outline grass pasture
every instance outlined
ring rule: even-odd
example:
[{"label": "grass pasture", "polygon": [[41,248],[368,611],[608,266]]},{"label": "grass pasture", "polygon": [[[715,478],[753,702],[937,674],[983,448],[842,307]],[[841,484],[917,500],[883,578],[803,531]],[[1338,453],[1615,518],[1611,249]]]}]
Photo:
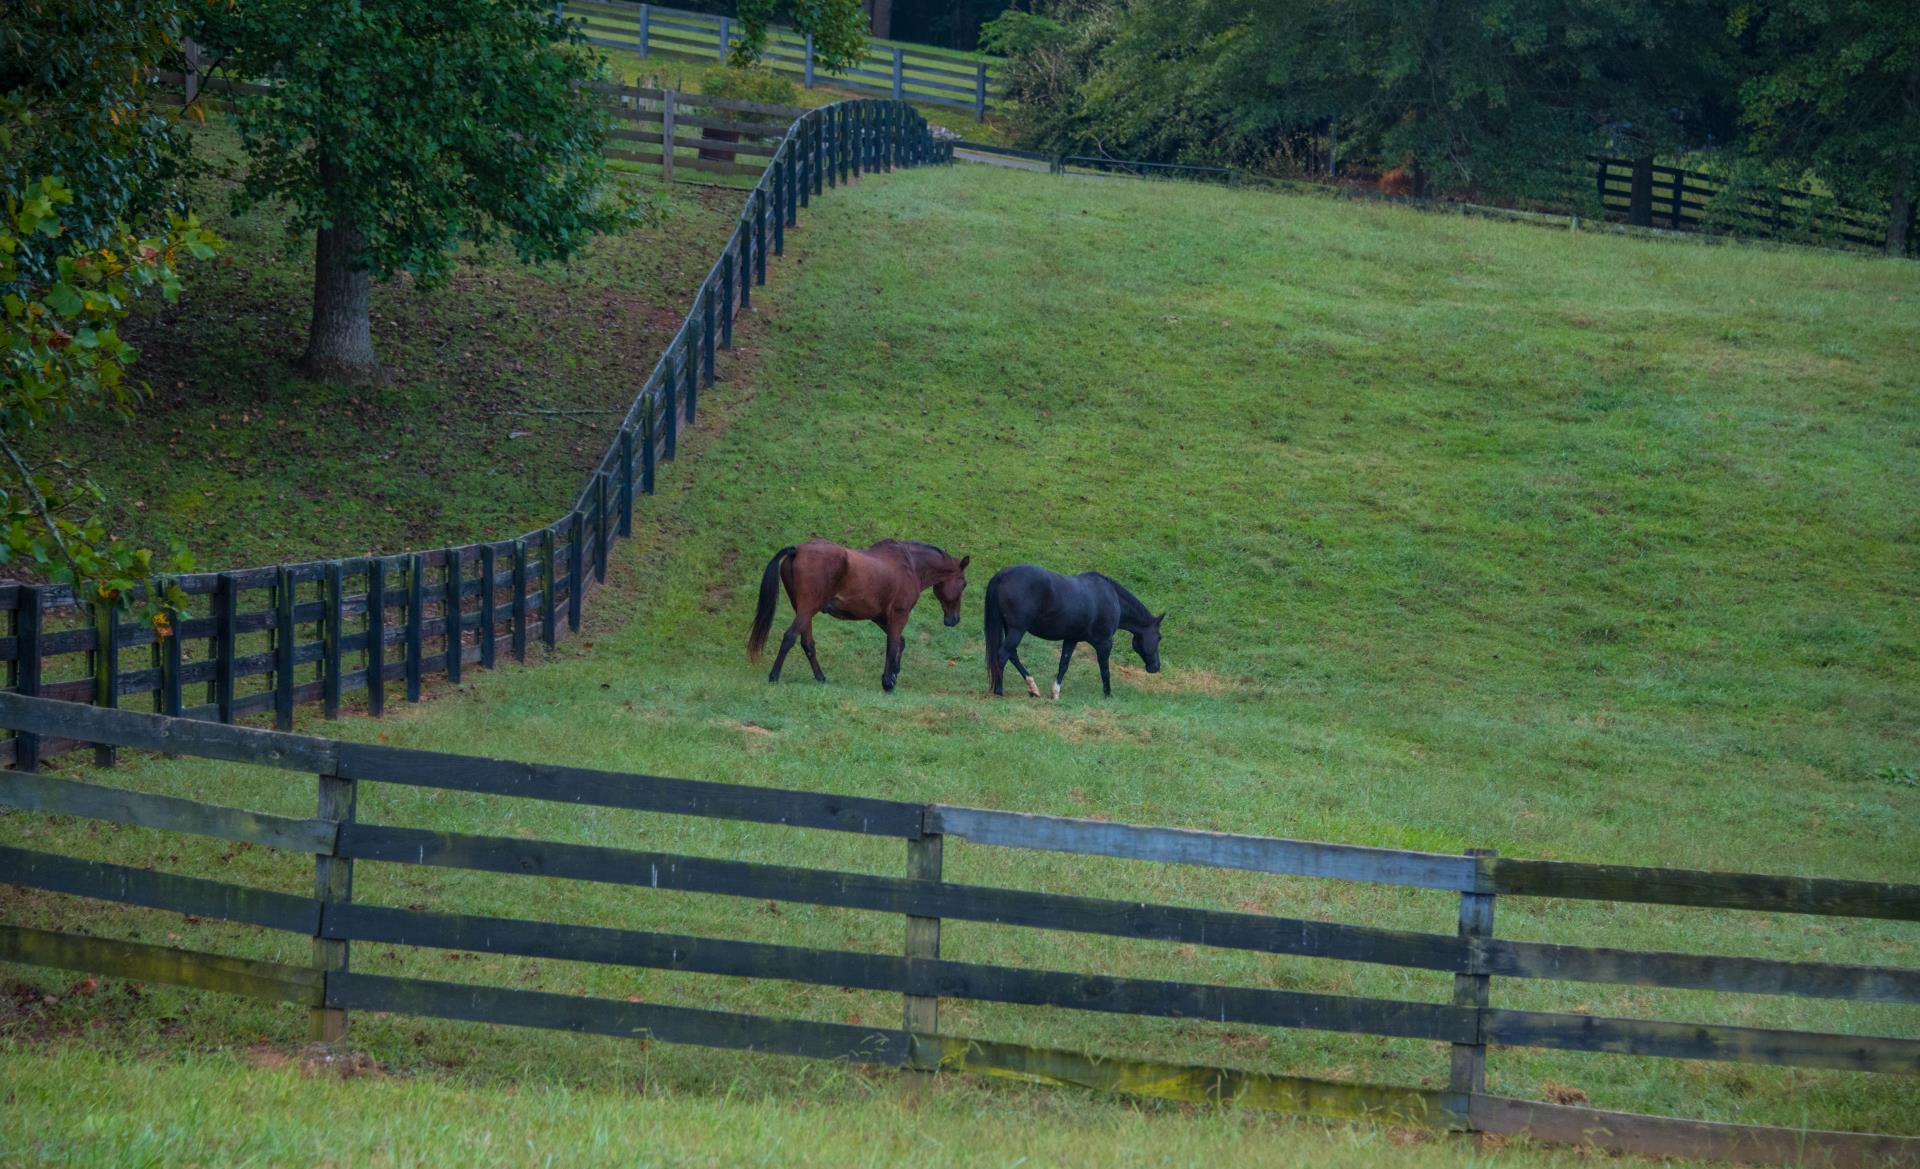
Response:
[{"label": "grass pasture", "polygon": [[[1917,625],[1920,269],[1871,259],[1777,250],[1683,247],[1313,199],[975,168],[927,169],[871,178],[816,203],[747,324],[739,376],[702,397],[703,420],[589,609],[588,630],[537,667],[476,676],[382,722],[347,719],[326,731],[409,746],[913,799],[1420,849],[1920,881],[1920,629]],[[1571,1157],[965,1081],[924,1083],[780,1059],[389,1017],[357,1017],[351,1041],[367,1075],[301,1065],[304,1012],[158,989],[78,988],[58,972],[8,967],[0,1016],[0,1164],[219,1161],[450,1164],[620,1158],[638,1163],[1079,1164],[1553,1162]],[[819,623],[824,688],[795,661],[777,689],[741,650],[759,574],[772,550],[814,534],[856,543],[897,534],[975,557],[962,627],[917,613],[898,693],[881,695],[879,630]],[[1913,1078],[1498,1049],[1488,1059],[1493,1092],[1713,1119],[1920,1134],[1920,1085]],[[903,926],[875,915],[527,878],[362,863],[354,895],[373,903],[896,952]],[[1108,700],[1083,649],[1059,703],[984,697],[979,595],[993,568],[1025,560],[1111,573],[1168,616],[1160,676],[1121,665]],[[1367,1081],[1443,1085],[1447,1054],[1434,1044],[947,1002],[943,1028],[986,1038]],[[1008,852],[951,843],[946,878],[1434,931],[1452,930],[1458,901],[1443,894]],[[373,821],[899,874],[898,844],[367,784],[359,815]],[[1503,937],[1920,967],[1920,927],[1503,897]],[[1440,1002],[1452,988],[1444,975],[949,922],[942,952],[956,959]],[[897,1020],[898,998],[823,988],[362,945],[355,969],[856,1022]],[[1494,979],[1494,1005],[1912,1036],[1914,1008]],[[0,842],[305,892],[312,874],[304,858],[64,819],[0,813]],[[302,961],[305,940],[9,889],[5,920]],[[312,781],[235,766],[142,757],[100,774],[75,756],[67,770],[116,784],[291,814],[311,814]]]}]

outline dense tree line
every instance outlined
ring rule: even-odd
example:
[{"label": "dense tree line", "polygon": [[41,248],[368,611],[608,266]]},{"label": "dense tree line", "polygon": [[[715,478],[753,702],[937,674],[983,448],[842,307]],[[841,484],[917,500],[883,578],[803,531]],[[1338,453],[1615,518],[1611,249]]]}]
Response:
[{"label": "dense tree line", "polygon": [[985,43],[1013,57],[1010,73],[1020,132],[1032,146],[1164,161],[1223,163],[1276,173],[1324,173],[1336,158],[1380,170],[1404,168],[1417,194],[1459,192],[1495,197],[1562,197],[1578,190],[1577,161],[1592,152],[1640,159],[1706,152],[1724,173],[1809,185],[1857,206],[1886,209],[1890,252],[1903,253],[1920,167],[1920,10],[1905,0],[1300,0],[1033,0],[987,25]]}]

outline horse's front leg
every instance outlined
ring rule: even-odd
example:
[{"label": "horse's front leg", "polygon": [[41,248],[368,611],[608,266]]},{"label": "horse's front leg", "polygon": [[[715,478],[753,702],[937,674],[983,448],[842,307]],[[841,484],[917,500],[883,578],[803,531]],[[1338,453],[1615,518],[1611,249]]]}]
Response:
[{"label": "horse's front leg", "polygon": [[1063,641],[1057,676],[1052,687],[1052,696],[1055,701],[1059,699],[1062,689],[1062,685],[1068,670],[1071,658],[1078,644],[1074,639],[1069,638]]},{"label": "horse's front leg", "polygon": [[904,647],[904,618],[897,623],[890,622],[885,626],[887,633],[887,643],[885,664],[882,677],[882,690],[889,693],[894,690],[901,664]]},{"label": "horse's front leg", "polygon": [[1109,664],[1113,641],[1109,638],[1103,641],[1094,643],[1104,696],[1111,697],[1111,692]]}]

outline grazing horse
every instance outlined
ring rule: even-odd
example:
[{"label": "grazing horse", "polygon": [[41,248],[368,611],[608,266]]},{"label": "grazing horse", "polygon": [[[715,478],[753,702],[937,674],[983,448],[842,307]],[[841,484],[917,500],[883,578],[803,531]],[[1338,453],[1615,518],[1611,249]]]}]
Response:
[{"label": "grazing horse", "polygon": [[887,647],[881,687],[888,692],[894,690],[904,646],[903,629],[920,593],[930,587],[943,607],[946,626],[956,626],[969,557],[956,560],[941,549],[928,544],[886,538],[862,552],[820,539],[778,550],[765,568],[748,645],[750,660],[758,660],[770,630],[779,586],[783,585],[796,616],[783,638],[768,681],[778,682],[785,657],[798,639],[818,681],[825,682],[812,633],[812,617],[818,612],[843,620],[870,620],[887,632]]},{"label": "grazing horse", "polygon": [[1091,643],[1096,652],[1104,694],[1111,696],[1109,662],[1115,630],[1124,629],[1132,634],[1132,645],[1150,674],[1159,672],[1160,627],[1165,615],[1156,616],[1125,588],[1102,574],[1091,572],[1069,577],[1032,565],[1018,565],[996,572],[987,585],[985,601],[985,633],[988,670],[992,693],[1002,694],[1004,665],[1011,660],[1035,698],[1040,692],[1033,678],[1016,654],[1024,634],[1063,642],[1058,671],[1051,693],[1058,700],[1071,657],[1079,641]]}]

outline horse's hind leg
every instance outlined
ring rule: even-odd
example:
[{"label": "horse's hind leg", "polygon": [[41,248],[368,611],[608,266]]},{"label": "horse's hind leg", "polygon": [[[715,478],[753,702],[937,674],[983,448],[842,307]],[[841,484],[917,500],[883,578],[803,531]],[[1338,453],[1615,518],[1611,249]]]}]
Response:
[{"label": "horse's hind leg", "polygon": [[1040,694],[1037,684],[1018,656],[1017,649],[1026,631],[1020,630],[1007,634],[1003,651],[1007,661],[1011,662],[1027,685],[1030,695],[1037,698]]},{"label": "horse's hind leg", "polygon": [[809,621],[808,627],[801,637],[801,645],[817,682],[825,683],[827,679],[817,656],[816,644],[812,635]]},{"label": "horse's hind leg", "polygon": [[1109,663],[1113,640],[1109,638],[1104,641],[1094,643],[1104,696],[1111,697]]},{"label": "horse's hind leg", "polygon": [[1052,687],[1052,696],[1055,701],[1059,699],[1065,677],[1067,673],[1071,658],[1077,647],[1077,641],[1068,639],[1062,642],[1062,648],[1057,676]]},{"label": "horse's hind leg", "polygon": [[888,628],[886,656],[882,679],[883,692],[892,692],[896,684],[904,649],[903,622],[901,629]]},{"label": "horse's hind leg", "polygon": [[784,633],[777,655],[769,674],[769,682],[777,683],[780,679],[783,664],[786,657],[794,645],[798,637],[799,622],[796,620]]}]

